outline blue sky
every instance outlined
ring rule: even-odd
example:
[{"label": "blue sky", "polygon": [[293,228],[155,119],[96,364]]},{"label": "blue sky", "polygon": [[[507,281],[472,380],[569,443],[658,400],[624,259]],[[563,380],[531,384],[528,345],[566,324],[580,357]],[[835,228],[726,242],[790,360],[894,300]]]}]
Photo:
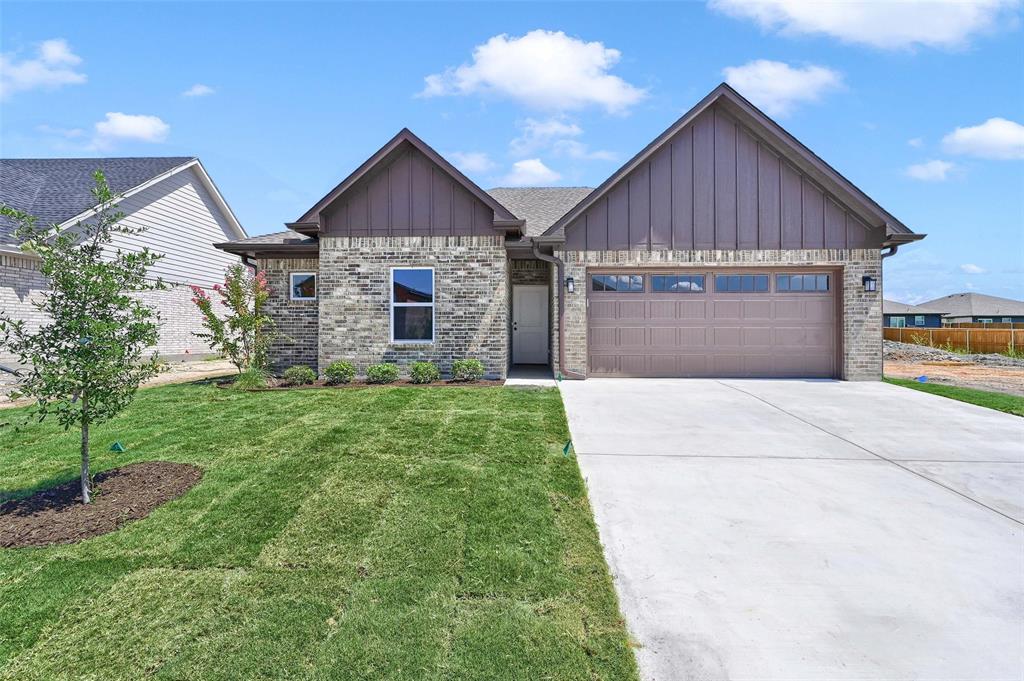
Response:
[{"label": "blue sky", "polygon": [[790,0],[769,0],[756,6],[718,0],[704,3],[415,3],[3,3],[0,7],[2,78],[0,152],[4,157],[198,155],[251,235],[279,231],[406,125],[486,188],[506,184],[596,185],[725,78],[911,228],[930,235],[886,263],[886,296],[912,303],[967,289],[1024,299],[1024,34],[1017,0],[990,0],[977,4],[811,4]]}]

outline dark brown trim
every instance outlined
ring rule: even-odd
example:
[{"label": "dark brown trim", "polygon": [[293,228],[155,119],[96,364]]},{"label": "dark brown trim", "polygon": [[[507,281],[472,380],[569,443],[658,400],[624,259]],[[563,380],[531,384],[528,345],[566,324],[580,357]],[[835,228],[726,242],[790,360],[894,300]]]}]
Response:
[{"label": "dark brown trim", "polygon": [[295,232],[308,236],[314,236],[318,234],[320,226],[318,221],[311,221],[307,222],[297,222],[285,223],[285,226]]},{"label": "dark brown trim", "polygon": [[297,258],[317,257],[319,253],[319,244],[249,244],[238,242],[213,243],[214,248],[236,255],[252,257]]},{"label": "dark brown trim", "polygon": [[462,173],[433,149],[414,134],[407,127],[403,129],[305,213],[296,223],[318,221],[320,211],[340,197],[344,192],[369,173],[403,143],[410,144],[443,170],[475,197],[493,210],[495,214],[495,226],[504,221],[518,221],[516,216]]}]

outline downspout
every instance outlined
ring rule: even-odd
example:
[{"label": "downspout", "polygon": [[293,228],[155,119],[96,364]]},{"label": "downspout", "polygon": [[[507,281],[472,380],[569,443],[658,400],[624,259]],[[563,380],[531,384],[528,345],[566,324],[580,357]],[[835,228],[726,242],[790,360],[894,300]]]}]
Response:
[{"label": "downspout", "polygon": [[586,376],[570,370],[566,367],[565,354],[565,302],[564,279],[564,262],[559,258],[553,255],[547,255],[540,252],[537,242],[532,240],[532,251],[535,258],[555,264],[557,273],[558,299],[558,327],[559,355],[559,373],[568,378],[576,380],[584,380]]}]

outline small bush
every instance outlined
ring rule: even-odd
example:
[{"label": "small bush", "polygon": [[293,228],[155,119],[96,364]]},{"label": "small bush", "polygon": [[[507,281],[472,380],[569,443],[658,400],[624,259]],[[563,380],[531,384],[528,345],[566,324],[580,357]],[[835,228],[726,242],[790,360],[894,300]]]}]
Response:
[{"label": "small bush", "polygon": [[397,365],[388,363],[381,363],[369,366],[366,373],[367,383],[378,384],[384,384],[391,383],[397,380],[399,376],[399,370]]},{"label": "small bush", "polygon": [[356,371],[353,364],[343,360],[339,360],[329,364],[324,373],[326,381],[329,385],[345,384],[350,383],[356,375]]},{"label": "small bush", "polygon": [[267,388],[267,378],[265,373],[259,369],[251,368],[239,374],[231,385],[232,388],[242,390],[255,390]]},{"label": "small bush", "polygon": [[476,359],[463,359],[454,361],[452,365],[452,380],[469,382],[478,381],[483,377],[485,369],[481,361]]},{"label": "small bush", "polygon": [[430,362],[416,362],[411,366],[410,373],[410,379],[413,384],[427,384],[439,380],[440,374],[439,370],[436,365]]},{"label": "small bush", "polygon": [[306,366],[298,365],[288,368],[283,375],[283,379],[287,385],[296,386],[314,383],[316,379],[316,374],[314,370]]}]

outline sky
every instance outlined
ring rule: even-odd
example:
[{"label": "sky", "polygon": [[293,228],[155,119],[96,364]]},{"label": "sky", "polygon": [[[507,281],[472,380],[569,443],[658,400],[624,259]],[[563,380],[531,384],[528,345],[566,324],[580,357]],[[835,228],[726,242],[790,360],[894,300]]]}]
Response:
[{"label": "sky", "polygon": [[885,297],[913,303],[964,290],[1024,299],[1024,33],[1020,0],[984,0],[974,3],[923,2],[813,3],[796,0],[713,0],[708,3],[356,3],[245,2],[24,3],[4,1],[0,6],[0,149],[2,157],[198,156],[250,235],[281,231],[401,129],[407,126],[482,186],[596,186],[721,82],[727,81],[909,227],[929,235],[885,262]]}]

